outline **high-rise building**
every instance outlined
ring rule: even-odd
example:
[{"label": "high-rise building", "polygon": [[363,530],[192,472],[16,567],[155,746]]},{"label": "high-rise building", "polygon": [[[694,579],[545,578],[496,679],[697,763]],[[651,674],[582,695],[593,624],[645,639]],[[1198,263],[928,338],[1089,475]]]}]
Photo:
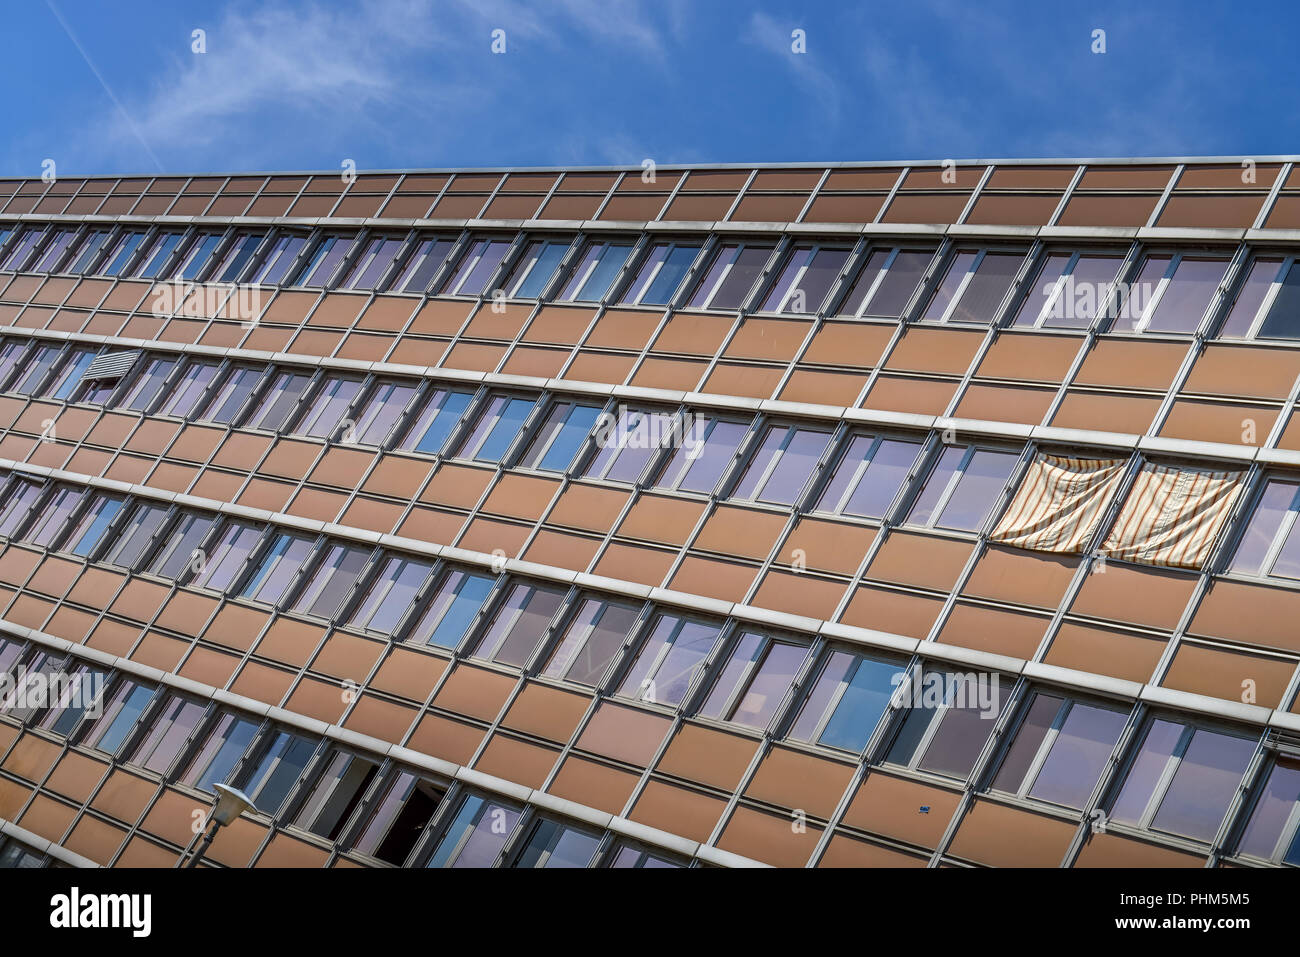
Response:
[{"label": "high-rise building", "polygon": [[202,861],[217,866],[1271,866],[1300,864],[1300,421],[1300,170],[1289,158],[1221,158],[182,176],[0,180],[0,865],[169,866],[197,847],[216,783],[241,789],[256,808],[220,831]]}]

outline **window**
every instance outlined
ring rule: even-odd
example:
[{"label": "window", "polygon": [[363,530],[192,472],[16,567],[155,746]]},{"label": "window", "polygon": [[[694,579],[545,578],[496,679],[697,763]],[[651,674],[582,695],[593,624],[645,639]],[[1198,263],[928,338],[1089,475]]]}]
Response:
[{"label": "window", "polygon": [[164,266],[181,241],[182,234],[178,232],[160,232],[149,241],[131,275],[137,278],[151,279],[159,277]]},{"label": "window", "polygon": [[330,841],[336,840],[363,797],[379,767],[369,760],[336,750],[329,758],[324,771],[298,813],[295,824]]},{"label": "window", "polygon": [[418,839],[440,804],[445,791],[407,771],[401,771],[396,775],[379,802],[375,805],[354,845],[357,851],[396,866],[401,866],[413,851]]},{"label": "window", "polygon": [[306,237],[297,235],[280,235],[272,243],[265,256],[250,278],[252,283],[272,286],[282,284],[307,243]]},{"label": "window", "polygon": [[195,235],[170,275],[171,279],[197,280],[201,278],[209,261],[221,240],[222,234],[214,232],[200,232]]},{"label": "window", "polygon": [[570,241],[535,240],[529,243],[505,283],[506,297],[532,299],[539,298],[545,292],[561,261],[571,245]]},{"label": "window", "polygon": [[549,471],[566,472],[591,432],[600,413],[600,408],[567,401],[555,401],[540,429],[524,454],[522,464],[528,467]]},{"label": "window", "polygon": [[473,397],[472,393],[438,388],[432,390],[419,415],[411,425],[400,445],[403,450],[436,454],[442,449],[451,433],[460,420]]},{"label": "window", "polygon": [[0,700],[0,714],[7,714],[19,722],[27,722],[46,706],[48,696],[52,689],[56,689],[61,681],[61,675],[66,672],[69,658],[37,647],[31,647],[28,652],[23,663],[23,674],[14,681],[7,696]]},{"label": "window", "polygon": [[517,583],[510,587],[474,653],[478,657],[521,668],[528,660],[558,609],[565,594],[563,590],[535,586],[531,584]]},{"label": "window", "polygon": [[219,362],[211,361],[191,361],[184,368],[180,377],[174,384],[160,408],[156,409],[156,414],[169,415],[185,418],[191,415],[204,395],[215,379],[220,368]]},{"label": "window", "polygon": [[656,484],[658,488],[671,489],[708,494],[714,490],[735,456],[742,440],[749,430],[749,424],[691,414],[691,428],[681,431],[690,432],[677,447],[661,473]]},{"label": "window", "polygon": [[591,865],[600,844],[600,837],[546,818],[536,821],[525,844],[515,860],[514,868],[585,868]]},{"label": "window", "polygon": [[111,395],[115,392],[122,376],[133,368],[140,353],[136,350],[104,351],[96,356],[79,374],[72,391],[70,401],[80,403],[106,403]]},{"label": "window", "polygon": [[907,520],[908,524],[973,532],[981,530],[1019,459],[1017,454],[969,446],[945,446],[910,510]]},{"label": "window", "polygon": [[43,506],[32,524],[26,531],[23,538],[27,542],[44,547],[50,547],[55,539],[63,533],[73,513],[82,501],[87,490],[83,488],[57,487]]},{"label": "window", "polygon": [[351,617],[351,625],[388,635],[394,633],[402,618],[409,612],[432,570],[432,565],[428,562],[396,556],[386,559],[372,579],[369,589]]},{"label": "window", "polygon": [[1157,717],[1150,721],[1110,815],[1113,821],[1175,834],[1206,842],[1213,841],[1255,749],[1256,739]]},{"label": "window", "polygon": [[437,238],[421,240],[399,275],[391,285],[390,291],[420,293],[428,289],[438,270],[444,263],[454,244],[453,240]]},{"label": "window", "polygon": [[500,462],[516,439],[526,419],[536,404],[536,400],[500,395],[491,395],[484,404],[473,429],[459,444],[454,454],[457,457],[492,463]]},{"label": "window", "polygon": [[369,548],[336,543],[328,546],[323,557],[293,605],[293,610],[303,612],[327,619],[333,619],[345,599],[349,596],[371,553]]},{"label": "window", "polygon": [[414,396],[416,389],[415,385],[385,381],[376,384],[368,397],[357,411],[355,424],[351,431],[356,442],[367,445],[379,446],[383,444],[399,418]]},{"label": "window", "polygon": [[68,353],[55,375],[51,377],[40,393],[44,396],[60,400],[67,400],[76,388],[84,374],[96,357],[96,350],[91,348],[72,348]]},{"label": "window", "polygon": [[253,405],[243,425],[247,428],[277,432],[283,429],[311,382],[311,374],[289,371],[282,371],[275,374],[270,386]]},{"label": "window", "polygon": [[0,638],[0,675],[8,674],[10,669],[17,660],[23,649],[23,644],[14,640]]},{"label": "window", "polygon": [[743,632],[737,640],[700,712],[703,717],[728,721],[761,730],[766,729],[780,705],[808,651],[807,645],[773,639],[754,632]]},{"label": "window", "polygon": [[843,248],[832,248],[810,245],[798,245],[790,252],[780,274],[760,307],[761,312],[800,314],[818,313],[845,264],[851,251]]},{"label": "window", "polygon": [[65,271],[73,274],[84,275],[90,272],[92,267],[111,235],[111,231],[106,229],[92,231],[86,234],[73,252],[71,263]]},{"label": "window", "polygon": [[215,524],[216,517],[191,513],[181,514],[148,567],[148,572],[173,580],[179,580],[182,574],[188,570],[196,570],[201,567],[199,547]]},{"label": "window", "polygon": [[48,866],[53,866],[45,855],[26,845],[20,843],[13,839],[6,839],[0,838],[0,869],[42,869]]},{"label": "window", "polygon": [[681,868],[683,865],[664,856],[630,845],[625,844],[618,847],[608,865],[612,868]]},{"label": "window", "polygon": [[901,703],[905,706],[905,716],[886,758],[890,763],[961,779],[969,776],[982,749],[992,733],[1003,703],[1000,675],[987,673],[960,673],[914,668],[902,687]]},{"label": "window", "polygon": [[310,554],[315,540],[306,536],[280,532],[273,534],[270,544],[255,567],[253,572],[241,591],[243,597],[276,605],[281,601]]},{"label": "window", "polygon": [[38,726],[61,736],[70,737],[91,711],[97,717],[102,700],[103,692],[109,676],[104,670],[87,665],[77,665],[66,677],[66,684],[51,685],[49,692],[48,710]]},{"label": "window", "polygon": [[1300,581],[1300,531],[1296,526],[1296,518],[1300,508],[1300,483],[1274,478],[1267,482],[1242,533],[1229,567],[1230,572],[1247,575]]},{"label": "window", "polygon": [[518,822],[520,814],[518,810],[474,794],[467,794],[462,800],[451,822],[438,842],[426,868],[483,868],[493,866]]},{"label": "window", "polygon": [[258,763],[240,789],[251,799],[258,810],[274,818],[278,816],[290,792],[301,777],[317,747],[317,742],[286,731],[278,731],[273,736]]},{"label": "window", "polygon": [[660,614],[650,635],[643,642],[618,692],[643,701],[659,703],[675,707],[681,704],[696,674],[718,637],[720,629],[716,624],[665,614]]},{"label": "window", "polygon": [[62,541],[61,549],[83,557],[90,555],[100,543],[105,533],[122,507],[125,501],[122,497],[109,495],[101,492],[93,492],[90,496],[89,503],[82,511],[77,523]]},{"label": "window", "polygon": [[772,252],[772,247],[732,243],[723,243],[715,254],[708,270],[697,285],[687,306],[691,308],[729,310],[738,310],[761,274]]},{"label": "window", "polygon": [[145,735],[133,749],[128,759],[130,763],[161,774],[167,771],[197,726],[205,711],[204,706],[170,693],[158,710]]},{"label": "window", "polygon": [[8,387],[7,391],[28,395],[35,395],[41,383],[45,380],[51,369],[63,354],[64,346],[39,345],[25,356],[18,368],[18,376],[15,382]]},{"label": "window", "polygon": [[1135,281],[1129,286],[1127,298],[1111,331],[1140,333],[1147,332],[1192,334],[1197,330],[1226,272],[1228,260],[1223,258],[1187,256],[1180,254],[1148,254]]},{"label": "window", "polygon": [[450,569],[445,572],[420,616],[411,629],[408,640],[453,649],[459,645],[492,589],[494,578],[456,569]]},{"label": "window", "polygon": [[320,239],[306,260],[287,284],[294,286],[310,286],[323,287],[328,286],[331,278],[356,242],[356,236],[326,235]]},{"label": "window", "polygon": [[0,267],[6,270],[15,271],[23,271],[26,267],[26,263],[33,255],[36,247],[45,236],[45,229],[30,227],[21,233],[11,247],[11,252]]},{"label": "window", "polygon": [[1122,256],[1077,252],[1049,252],[1043,260],[1035,280],[1028,285],[1029,291],[1022,303],[1012,324],[1016,327],[1039,328],[1089,328],[1105,306],[1122,260]]},{"label": "window", "polygon": [[55,272],[76,235],[76,229],[59,229],[54,232],[35,265],[32,271],[41,272]]},{"label": "window", "polygon": [[168,377],[175,368],[179,360],[172,358],[152,358],[147,360],[142,370],[131,383],[121,400],[122,406],[130,410],[142,412],[148,409],[161,392]]},{"label": "window", "polygon": [[98,272],[107,276],[116,276],[123,274],[123,270],[133,258],[144,239],[145,235],[143,231],[130,230],[121,233],[113,243],[105,260],[105,265],[101,266]]},{"label": "window", "polygon": [[0,500],[0,535],[12,538],[26,519],[31,509],[39,498],[43,487],[41,483],[25,479],[14,479],[5,490],[4,498]]},{"label": "window", "polygon": [[369,240],[348,271],[338,284],[340,289],[372,290],[377,288],[402,247],[402,239],[387,237],[374,237]]},{"label": "window", "polygon": [[734,498],[790,506],[799,498],[826,447],[831,436],[829,432],[812,429],[774,425],[769,426],[760,445],[751,457],[733,494]]},{"label": "window", "polygon": [[259,727],[259,722],[228,713],[221,713],[198,753],[192,761],[183,778],[184,783],[203,791],[212,792],[212,784],[227,783],[236,766],[248,749]]},{"label": "window", "polygon": [[588,597],[582,600],[559,642],[552,653],[543,673],[548,677],[568,680],[594,687],[599,686],[610,665],[619,653],[639,615],[637,606]]},{"label": "window", "polygon": [[237,235],[212,273],[210,280],[225,283],[237,282],[264,239],[264,235],[242,232]]},{"label": "window", "polygon": [[226,424],[233,423],[237,416],[266,374],[265,367],[233,367],[226,375],[221,384],[211,396],[197,417],[201,419]]},{"label": "window", "polygon": [[1300,760],[1279,757],[1268,770],[1267,775],[1252,808],[1237,850],[1239,854],[1270,862],[1300,867]]},{"label": "window", "polygon": [[223,592],[230,587],[244,567],[254,547],[262,535],[262,529],[247,523],[231,520],[226,523],[212,548],[211,553],[201,562],[191,584]]},{"label": "window", "polygon": [[865,748],[886,710],[900,678],[905,673],[901,664],[838,650],[832,650],[826,656],[789,732],[789,738],[858,753]]},{"label": "window", "polygon": [[844,514],[879,520],[886,516],[908,478],[922,448],[921,443],[864,435],[853,436],[818,500],[815,509],[834,514]]},{"label": "window", "polygon": [[116,757],[135,728],[155,694],[155,690],[120,676],[104,706],[102,715],[91,725],[83,739],[82,744]]},{"label": "window", "polygon": [[1128,712],[1036,691],[1024,713],[1023,720],[1008,748],[992,784],[993,789],[1079,810],[1083,809],[1106,768],[1113,750],[1126,724]]},{"label": "window", "polygon": [[698,243],[657,242],[652,244],[635,278],[624,292],[621,302],[627,304],[664,306],[675,300],[677,292],[701,248]]},{"label": "window", "polygon": [[985,250],[959,250],[951,259],[947,270],[922,317],[923,321],[947,323],[973,323],[986,324],[995,319],[1025,256],[1020,252],[1001,252]]},{"label": "window", "polygon": [[490,240],[481,238],[470,242],[453,273],[446,279],[439,291],[443,295],[479,296],[484,293],[489,281],[511,245],[510,240]]},{"label": "window", "polygon": [[677,437],[679,431],[677,419],[671,413],[645,411],[620,406],[617,414],[604,413],[596,430],[596,443],[598,451],[585,470],[585,476],[611,481],[634,483],[641,477],[654,454],[658,450],[679,444]]},{"label": "window", "polygon": [[1300,339],[1300,266],[1295,257],[1262,257],[1254,259],[1237,292],[1236,298],[1219,333],[1224,338],[1277,339]]},{"label": "window", "polygon": [[620,272],[632,249],[632,244],[592,241],[588,245],[559,297],[563,301],[599,302],[603,301]]},{"label": "window", "polygon": [[135,506],[127,520],[114,537],[103,557],[105,562],[127,569],[135,569],[137,565],[167,517],[168,509],[164,506],[141,502]]},{"label": "window", "polygon": [[292,430],[296,434],[324,438],[333,438],[346,431],[347,413],[361,388],[361,381],[326,374]]}]

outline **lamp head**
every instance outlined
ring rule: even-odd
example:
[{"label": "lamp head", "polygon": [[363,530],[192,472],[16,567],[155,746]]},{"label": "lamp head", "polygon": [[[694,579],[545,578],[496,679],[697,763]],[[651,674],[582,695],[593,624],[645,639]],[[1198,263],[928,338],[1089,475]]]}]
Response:
[{"label": "lamp head", "polygon": [[255,809],[252,801],[243,792],[222,784],[213,785],[217,798],[216,803],[211,816],[219,826],[225,826],[240,817],[245,811]]}]

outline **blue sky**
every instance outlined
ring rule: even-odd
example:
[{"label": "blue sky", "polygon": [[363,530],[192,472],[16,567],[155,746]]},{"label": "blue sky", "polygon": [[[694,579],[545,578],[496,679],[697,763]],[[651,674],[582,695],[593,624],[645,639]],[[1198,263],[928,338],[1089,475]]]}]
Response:
[{"label": "blue sky", "polygon": [[[1294,92],[1296,3],[1017,3],[928,0],[888,3],[677,0],[422,0],[210,2],[111,0],[33,0],[7,6],[0,55],[7,90],[0,174],[40,175],[43,160],[54,159],[59,174],[337,168],[349,158],[361,169],[456,166],[756,162],[1133,155],[1264,155],[1297,151],[1300,103]],[[193,30],[205,30],[206,53],[193,53]],[[1093,30],[1105,30],[1106,53],[1093,53]],[[492,52],[494,30],[504,30],[505,53]],[[806,53],[792,51],[794,30],[803,30]]]}]

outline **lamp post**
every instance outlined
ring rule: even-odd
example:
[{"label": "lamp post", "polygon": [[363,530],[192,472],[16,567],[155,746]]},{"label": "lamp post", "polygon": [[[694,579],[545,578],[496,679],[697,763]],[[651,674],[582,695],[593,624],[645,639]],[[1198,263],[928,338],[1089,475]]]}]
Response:
[{"label": "lamp post", "polygon": [[213,784],[216,795],[216,803],[210,816],[212,825],[191,857],[183,866],[187,868],[196,867],[203,855],[213,842],[219,829],[239,818],[245,811],[254,809],[253,803],[243,792],[222,784]]}]

